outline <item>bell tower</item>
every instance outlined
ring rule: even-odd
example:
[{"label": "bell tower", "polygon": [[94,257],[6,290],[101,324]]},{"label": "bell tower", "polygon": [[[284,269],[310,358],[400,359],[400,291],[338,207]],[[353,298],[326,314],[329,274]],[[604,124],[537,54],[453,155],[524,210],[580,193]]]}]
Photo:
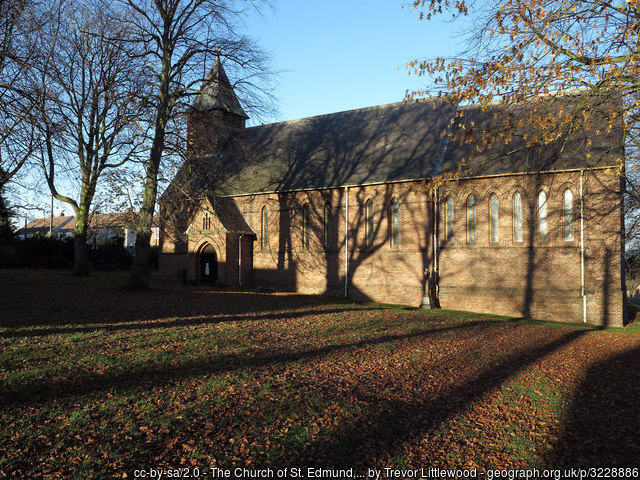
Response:
[{"label": "bell tower", "polygon": [[188,113],[187,138],[189,154],[198,157],[214,154],[226,141],[229,137],[245,128],[245,122],[249,118],[243,109],[223,68],[219,53],[217,53],[214,63]]}]

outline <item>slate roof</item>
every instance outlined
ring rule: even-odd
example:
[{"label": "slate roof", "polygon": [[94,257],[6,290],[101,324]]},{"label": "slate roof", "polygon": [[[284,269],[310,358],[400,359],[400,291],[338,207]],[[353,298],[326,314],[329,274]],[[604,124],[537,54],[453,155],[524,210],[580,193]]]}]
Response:
[{"label": "slate roof", "polygon": [[89,223],[91,228],[101,229],[116,228],[126,228],[135,225],[137,214],[131,211],[126,212],[102,214],[98,213],[90,215]]},{"label": "slate roof", "polygon": [[200,92],[194,101],[191,108],[199,111],[203,111],[215,109],[221,109],[225,111],[234,113],[245,118],[249,118],[243,109],[223,68],[219,55],[217,55],[211,70],[205,79]]},{"label": "slate roof", "polygon": [[[517,128],[511,144],[495,146],[484,152],[477,151],[475,144],[463,144],[444,135],[455,110],[449,105],[433,99],[416,103],[398,103],[248,128],[232,138],[216,161],[227,173],[220,193],[227,195],[344,186],[430,178],[435,175],[456,172],[461,159],[466,158],[465,169],[471,175],[484,175],[589,168],[615,164],[615,159],[623,154],[622,127],[605,130],[597,136],[579,131],[566,138],[540,147],[524,148],[524,135],[527,127]],[[496,106],[484,111],[476,107],[464,107],[465,121],[456,120],[450,131],[454,139],[462,128],[471,130],[472,119],[476,129],[490,125]],[[592,136],[593,144],[587,148],[585,139]],[[572,101],[569,96],[562,101]]]},{"label": "slate roof", "polygon": [[218,218],[224,227],[228,232],[246,234],[255,234],[244,218],[233,199],[226,197],[216,199],[214,210]]},{"label": "slate roof", "polygon": [[452,107],[435,101],[408,104],[398,103],[248,128],[235,136],[222,153],[221,163],[231,172],[223,187],[224,194],[234,194],[330,187],[401,180],[426,178],[435,174],[434,168],[441,153],[442,135],[453,114]]},{"label": "slate roof", "polygon": [[[582,127],[571,133],[566,133],[559,139],[553,142],[526,148],[525,136],[532,133],[533,126],[526,124],[518,125],[518,120],[527,118],[530,107],[510,107],[509,121],[504,126],[495,120],[496,114],[501,121],[507,117],[498,106],[490,106],[484,111],[477,106],[464,107],[458,108],[465,116],[457,120],[452,129],[453,137],[461,137],[460,133],[477,134],[480,129],[493,129],[494,133],[499,130],[513,132],[513,139],[507,144],[494,144],[491,148],[478,151],[476,142],[466,143],[460,140],[447,142],[445,154],[439,172],[444,173],[456,172],[461,159],[465,159],[467,175],[491,175],[511,173],[567,170],[608,166],[616,164],[616,158],[624,157],[624,144],[622,124],[622,115],[619,116],[612,129],[607,129],[608,123],[604,117],[611,108],[612,102],[621,102],[614,110],[622,112],[621,97],[609,97],[593,102],[602,102],[601,106],[593,103],[590,120],[591,128],[587,133]],[[544,103],[538,107],[540,113],[550,112],[552,115],[561,110],[571,112],[577,102],[582,99],[583,92],[576,92],[543,99]],[[586,146],[588,137],[592,142],[591,146]],[[599,134],[595,134],[595,130],[600,130]]]},{"label": "slate roof", "polygon": [[[540,146],[526,147],[524,138],[536,128],[518,121],[526,117],[531,106],[521,107],[491,106],[484,110],[476,106],[454,107],[437,99],[429,99],[418,102],[391,104],[253,127],[241,130],[219,143],[219,150],[190,160],[190,164],[181,169],[173,183],[189,188],[198,195],[224,196],[265,192],[275,192],[424,179],[457,171],[461,161],[465,160],[463,175],[487,175],[600,167],[615,164],[616,158],[624,156],[624,144],[621,124],[608,131],[604,120],[593,116],[590,133],[580,129],[551,143]],[[225,73],[219,55],[192,108],[201,111],[219,109],[247,117]],[[464,142],[468,135],[501,127],[505,119],[511,119],[510,130],[514,139],[508,144],[499,143],[484,151],[479,150],[477,142]],[[570,111],[578,100],[586,98],[583,91],[538,98],[544,100],[535,108],[548,108],[549,112]],[[612,104],[610,99],[594,99],[608,107]],[[594,130],[602,131],[597,137],[592,134]],[[245,226],[236,225],[242,232]],[[587,146],[588,137],[593,143]]]}]

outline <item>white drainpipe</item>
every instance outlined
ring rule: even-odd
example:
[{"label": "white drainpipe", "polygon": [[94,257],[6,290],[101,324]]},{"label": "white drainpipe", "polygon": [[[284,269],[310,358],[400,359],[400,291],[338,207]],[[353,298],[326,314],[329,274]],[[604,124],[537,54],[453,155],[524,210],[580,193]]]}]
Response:
[{"label": "white drainpipe", "polygon": [[242,246],[242,240],[243,234],[239,234],[239,244],[238,265],[238,278],[239,286],[242,286],[241,270],[242,266],[241,258]]},{"label": "white drainpipe", "polygon": [[580,170],[580,240],[581,262],[581,292],[583,307],[582,323],[587,323],[587,306],[585,288],[585,255],[584,232],[584,207],[583,184],[584,171]]},{"label": "white drainpipe", "polygon": [[433,280],[435,287],[436,298],[434,298],[434,307],[437,305],[436,300],[438,295],[437,291],[439,282],[437,277],[438,273],[438,240],[439,212],[439,194],[437,186],[435,192],[434,205],[433,228],[433,254],[434,258],[433,273],[434,277]]},{"label": "white drainpipe", "polygon": [[345,272],[344,293],[344,297],[348,299],[348,265],[349,267],[348,258],[349,251],[348,246],[348,240],[349,230],[348,226],[349,218],[349,205],[348,188],[350,187],[344,186],[345,198],[345,259],[345,266],[344,268]]},{"label": "white drainpipe", "polygon": [[432,230],[432,242],[433,264],[431,270],[428,266],[424,271],[423,275],[430,275],[425,283],[422,301],[420,308],[428,309],[435,308],[436,303],[434,298],[432,303],[430,296],[430,285],[432,282],[436,283],[436,274],[438,266],[437,234],[439,209],[438,211],[438,190],[436,187],[432,194],[432,222],[431,226]]}]

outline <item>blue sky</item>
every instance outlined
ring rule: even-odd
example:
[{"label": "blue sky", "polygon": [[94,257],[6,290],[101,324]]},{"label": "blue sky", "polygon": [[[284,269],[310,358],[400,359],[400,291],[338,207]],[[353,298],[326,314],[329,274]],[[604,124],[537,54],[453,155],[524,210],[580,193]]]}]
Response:
[{"label": "blue sky", "polygon": [[[458,49],[455,34],[459,27],[443,20],[419,21],[417,11],[410,6],[402,6],[411,0],[270,0],[274,9],[265,8],[261,15],[251,14],[247,19],[247,33],[271,54],[272,67],[280,73],[275,82],[279,113],[271,121],[282,121],[402,101],[407,90],[415,90],[423,85],[422,80],[414,76],[409,76],[405,66],[408,61],[418,58],[453,55]],[[27,202],[37,205],[43,209],[29,212],[30,218],[48,214],[49,196],[45,184],[31,192],[21,192]],[[61,211],[70,212],[70,206],[55,201],[55,215]]]},{"label": "blue sky", "polygon": [[321,2],[306,0],[273,0],[273,11],[265,10],[262,16],[252,16],[248,22],[248,32],[263,48],[271,53],[273,68],[282,72],[277,80],[276,94],[279,101],[279,114],[274,120],[287,120],[352,109],[402,101],[406,90],[414,90],[423,84],[417,77],[408,75],[405,65],[411,59],[449,55],[456,53],[455,26],[442,20],[419,21],[417,11],[410,6],[403,7],[403,0],[326,0]]}]

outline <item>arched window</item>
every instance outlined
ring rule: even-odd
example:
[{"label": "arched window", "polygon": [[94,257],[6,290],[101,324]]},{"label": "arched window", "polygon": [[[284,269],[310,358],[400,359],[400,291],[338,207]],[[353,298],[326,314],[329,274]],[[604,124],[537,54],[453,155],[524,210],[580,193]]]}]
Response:
[{"label": "arched window", "polygon": [[547,241],[547,196],[545,192],[541,191],[538,197],[538,217],[539,239],[542,243]]},{"label": "arched window", "polygon": [[489,198],[490,225],[490,243],[499,243],[499,209],[498,198],[496,194],[492,193]]},{"label": "arched window", "polygon": [[373,246],[374,233],[373,210],[373,204],[370,198],[365,204],[365,243],[367,247]]},{"label": "arched window", "polygon": [[331,203],[327,202],[324,207],[324,229],[323,242],[325,247],[329,247],[331,243],[332,237],[332,227],[333,219]]},{"label": "arched window", "polygon": [[563,206],[564,228],[564,241],[574,241],[573,226],[573,197],[572,193],[570,189],[565,189],[563,197]]},{"label": "arched window", "polygon": [[448,197],[446,201],[446,220],[445,231],[446,239],[447,243],[454,243],[454,202],[452,197]]},{"label": "arched window", "polygon": [[268,208],[264,205],[261,212],[261,248],[265,249],[268,248]]},{"label": "arched window", "polygon": [[391,246],[399,246],[399,200],[394,196],[391,201],[390,211],[391,215]]},{"label": "arched window", "polygon": [[476,243],[476,208],[475,199],[473,195],[470,195],[467,200],[467,239],[469,243]]},{"label": "arched window", "polygon": [[202,219],[203,221],[203,225],[202,229],[205,230],[210,230],[211,228],[211,220],[210,216],[208,212],[205,212]]},{"label": "arched window", "polygon": [[302,240],[302,247],[305,251],[309,249],[310,239],[310,211],[309,204],[304,204],[302,212],[303,233]]},{"label": "arched window", "polygon": [[513,228],[514,242],[523,242],[522,223],[523,216],[522,203],[522,197],[520,192],[515,192],[513,199]]}]

